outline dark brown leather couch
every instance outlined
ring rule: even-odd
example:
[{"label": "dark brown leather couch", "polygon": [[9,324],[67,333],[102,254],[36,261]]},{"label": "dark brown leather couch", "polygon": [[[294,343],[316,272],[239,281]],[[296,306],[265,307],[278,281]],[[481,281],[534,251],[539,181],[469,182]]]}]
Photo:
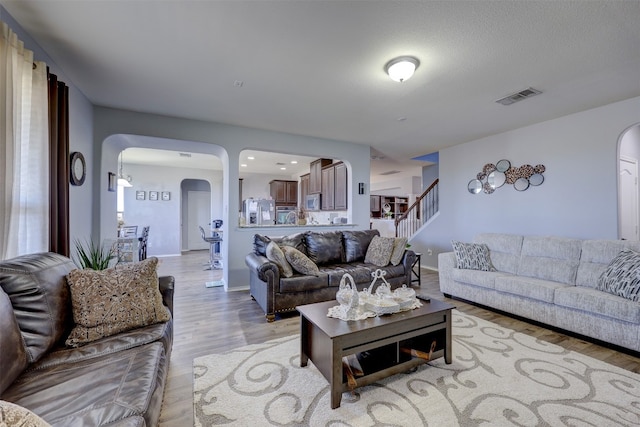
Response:
[{"label": "dark brown leather couch", "polygon": [[[372,277],[371,273],[379,268],[386,272],[385,278],[393,289],[402,285],[411,283],[411,267],[417,258],[412,250],[405,250],[402,260],[396,267],[390,264],[384,267],[378,267],[364,261],[368,247],[374,236],[379,235],[379,230],[360,230],[317,232],[310,231],[282,237],[271,237],[258,234],[254,235],[254,251],[244,258],[250,273],[250,294],[265,312],[267,321],[273,322],[277,313],[295,311],[295,306],[327,301],[334,299],[344,273],[349,273],[353,278],[359,290],[371,285]],[[272,240],[281,245],[293,246],[309,257],[319,267],[320,276],[309,276],[296,273],[289,279],[281,276],[277,265],[266,257],[266,245]]]},{"label": "dark brown leather couch", "polygon": [[[27,255],[0,262],[0,399],[14,403],[31,410],[53,426],[156,426],[159,419],[173,338],[173,320],[127,331],[75,348],[65,347],[65,340],[73,324],[70,293],[65,276],[77,266],[68,258],[54,253],[40,253]],[[172,311],[174,280],[171,276],[159,277],[159,286],[165,305]]]}]

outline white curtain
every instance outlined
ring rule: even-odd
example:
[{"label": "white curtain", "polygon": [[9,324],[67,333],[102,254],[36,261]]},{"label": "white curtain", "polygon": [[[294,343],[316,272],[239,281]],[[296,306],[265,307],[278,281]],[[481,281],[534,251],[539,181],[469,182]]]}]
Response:
[{"label": "white curtain", "polygon": [[47,73],[45,62],[33,62],[33,52],[25,49],[15,33],[4,23],[0,23],[3,27],[0,39],[0,215],[0,259],[5,259],[28,253],[46,251],[49,247],[49,150]]}]

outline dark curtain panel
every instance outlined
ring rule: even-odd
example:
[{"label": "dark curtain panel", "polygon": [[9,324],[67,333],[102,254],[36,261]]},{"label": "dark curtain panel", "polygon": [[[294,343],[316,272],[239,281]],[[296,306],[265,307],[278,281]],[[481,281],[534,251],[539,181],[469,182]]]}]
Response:
[{"label": "dark curtain panel", "polygon": [[69,114],[68,88],[64,82],[58,81],[56,75],[48,73],[48,81],[50,140],[50,251],[70,257],[69,226],[69,196],[70,176],[69,153]]}]

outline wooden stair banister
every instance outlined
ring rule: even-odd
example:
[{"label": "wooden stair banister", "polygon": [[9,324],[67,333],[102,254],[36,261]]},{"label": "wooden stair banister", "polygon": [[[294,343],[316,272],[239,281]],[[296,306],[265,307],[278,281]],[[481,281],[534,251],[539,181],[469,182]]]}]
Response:
[{"label": "wooden stair banister", "polygon": [[[395,233],[396,237],[405,237],[409,238],[429,219],[438,211],[438,189],[439,179],[436,179],[416,200],[404,213],[395,219]],[[422,201],[426,198],[429,203],[425,205]]]}]

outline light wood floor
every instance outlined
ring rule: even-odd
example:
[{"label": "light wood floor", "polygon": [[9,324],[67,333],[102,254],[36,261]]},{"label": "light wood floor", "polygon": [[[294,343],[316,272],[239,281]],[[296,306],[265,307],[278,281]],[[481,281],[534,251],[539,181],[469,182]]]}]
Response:
[{"label": "light wood floor", "polygon": [[[224,292],[223,288],[205,288],[205,282],[221,279],[221,271],[204,271],[204,264],[208,258],[208,251],[194,251],[180,256],[160,258],[159,275],[173,275],[176,281],[174,300],[174,341],[160,422],[160,427],[193,427],[192,390],[192,359],[214,353],[221,353],[248,344],[257,343],[299,332],[299,316],[292,315],[268,324],[258,304],[252,300],[247,291]],[[525,333],[640,374],[640,358],[586,341],[490,311],[456,300],[448,300],[440,293],[437,273],[423,268],[422,275],[422,285],[419,292],[434,298],[450,301],[461,311]]]}]

